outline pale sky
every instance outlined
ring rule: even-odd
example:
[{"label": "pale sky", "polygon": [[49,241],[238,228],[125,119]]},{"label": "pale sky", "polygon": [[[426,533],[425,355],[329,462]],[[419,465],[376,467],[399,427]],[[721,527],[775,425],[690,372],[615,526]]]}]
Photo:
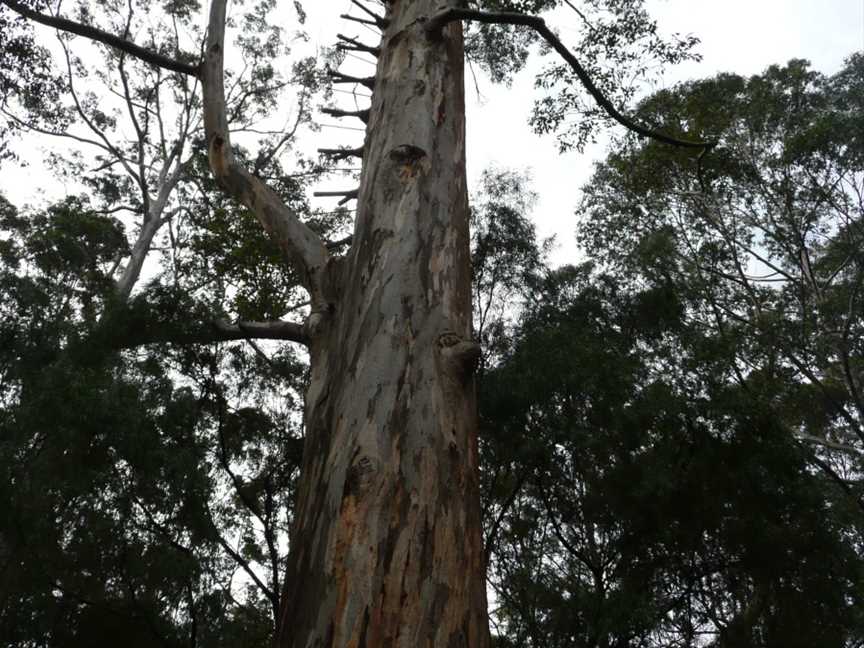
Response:
[{"label": "pale sky", "polygon": [[[847,55],[864,47],[864,0],[648,0],[653,15],[657,18],[662,31],[697,35],[702,41],[698,48],[704,60],[668,69],[661,85],[673,85],[676,81],[713,75],[721,71],[754,75],[772,63],[783,63],[792,58],[809,58],[815,69],[830,74],[838,69]],[[500,168],[529,169],[539,198],[533,217],[541,236],[557,235],[559,246],[552,259],[557,263],[578,261],[573,234],[580,186],[588,180],[593,162],[601,157],[606,147],[601,142],[582,153],[559,154],[553,137],[534,136],[527,123],[533,101],[538,96],[533,87],[534,72],[540,67],[535,63],[517,77],[511,88],[496,86],[479,77],[481,97],[477,96],[470,75],[466,95],[468,99],[467,128],[469,187],[475,186],[482,171],[492,163]],[[337,18],[351,8],[350,0],[305,3],[309,16],[310,47],[333,45],[337,30],[374,43],[376,37],[359,26]],[[45,174],[37,164],[28,169],[6,168],[0,187],[14,203],[38,202],[47,184]],[[326,128],[304,138],[310,149],[341,144],[360,144],[363,132]],[[547,23],[564,36],[573,28],[571,14],[560,10],[547,18]],[[372,74],[374,67],[351,58],[342,71],[360,74]],[[326,182],[320,189],[346,188],[353,181],[336,179]],[[363,125],[353,120],[336,120],[324,117],[321,122],[355,127]],[[333,208],[334,199],[315,199],[315,206]],[[343,108],[351,108],[352,97],[336,94]],[[46,193],[62,194],[62,185]]]},{"label": "pale sky", "polygon": [[[783,63],[792,58],[808,58],[816,70],[831,73],[839,69],[845,57],[864,46],[864,0],[649,0],[649,6],[663,31],[697,35],[702,41],[698,48],[704,60],[668,69],[664,77],[665,85],[724,72],[754,75],[773,63]],[[578,261],[573,233],[579,189],[590,177],[593,162],[604,154],[605,144],[600,144],[582,153],[559,154],[553,136],[539,137],[530,132],[527,122],[536,93],[532,86],[533,74],[525,72],[511,90],[486,83],[482,90],[487,100],[481,104],[469,92],[468,129],[469,175],[475,179],[490,161],[502,167],[531,168],[535,189],[540,198],[533,216],[541,236],[556,234],[559,246],[552,258],[557,264]],[[551,17],[546,23],[555,25]]]}]

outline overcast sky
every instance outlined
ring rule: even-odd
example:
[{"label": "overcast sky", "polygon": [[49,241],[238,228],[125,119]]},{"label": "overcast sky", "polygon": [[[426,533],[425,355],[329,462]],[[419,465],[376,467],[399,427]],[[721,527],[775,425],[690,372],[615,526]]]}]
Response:
[{"label": "overcast sky", "polygon": [[[783,63],[792,58],[808,58],[817,70],[827,73],[835,72],[849,54],[864,47],[864,0],[649,0],[649,6],[663,31],[697,35],[702,41],[698,49],[704,60],[668,69],[662,85],[671,85],[681,80],[710,76],[722,71],[754,75],[773,63]],[[530,132],[527,121],[535,94],[530,73],[524,73],[511,90],[485,84],[482,90],[486,98],[482,103],[469,93],[468,131],[469,173],[474,180],[488,163],[517,168],[531,167],[535,189],[540,197],[533,219],[542,235],[557,234],[559,247],[552,259],[559,264],[578,260],[573,234],[579,187],[589,179],[593,161],[603,154],[606,145],[600,144],[582,154],[574,153],[559,155],[553,137],[539,137]]]},{"label": "overcast sky", "polygon": [[[758,73],[768,65],[794,58],[808,58],[816,69],[829,74],[837,70],[847,55],[864,47],[864,0],[648,0],[653,15],[657,18],[662,31],[698,35],[703,61],[668,69],[660,85],[671,85],[680,80],[709,76],[724,70],[744,74]],[[579,187],[588,180],[593,161],[601,157],[606,147],[602,142],[583,153],[559,154],[553,137],[539,137],[531,133],[527,123],[535,93],[533,84],[536,63],[519,75],[511,88],[496,86],[479,77],[480,97],[469,78],[467,119],[469,186],[475,186],[482,171],[490,165],[530,171],[539,200],[533,216],[541,236],[556,234],[560,245],[553,258],[559,264],[578,260],[573,234]],[[309,13],[310,48],[333,45],[337,31],[362,36],[371,43],[375,37],[358,26],[338,19],[339,14],[351,10],[350,0],[304,2]],[[14,203],[37,202],[46,183],[44,172],[36,165],[29,169],[7,169],[0,187]],[[311,148],[341,144],[360,144],[363,132],[326,127],[302,144]],[[565,36],[572,27],[572,12],[558,11],[546,21]],[[371,74],[374,66],[351,58],[343,71]],[[342,188],[353,183],[349,180],[332,179],[321,189]],[[362,124],[323,118],[324,123],[355,127]],[[330,208],[336,203],[334,199],[316,199],[316,206]],[[351,107],[351,96],[337,95],[344,107]],[[50,198],[62,192],[62,186],[48,191]]]}]

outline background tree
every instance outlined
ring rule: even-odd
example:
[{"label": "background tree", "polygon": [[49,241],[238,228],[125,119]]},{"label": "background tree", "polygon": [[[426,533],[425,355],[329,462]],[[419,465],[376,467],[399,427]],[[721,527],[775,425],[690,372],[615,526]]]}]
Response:
[{"label": "background tree", "polygon": [[515,645],[847,646],[861,643],[861,562],[860,452],[857,448],[858,306],[855,225],[861,216],[858,131],[846,130],[861,117],[848,93],[860,84],[860,57],[854,56],[836,77],[823,78],[798,60],[747,80],[730,74],[656,94],[643,103],[644,119],[664,120],[669,131],[720,138],[721,146],[697,161],[634,139],[621,142],[587,186],[582,237],[595,265],[552,273],[537,307],[528,310],[512,351],[484,378],[486,449],[495,475],[513,476],[492,494],[498,503],[494,577],[502,621]]},{"label": "background tree", "polygon": [[491,571],[502,645],[603,646],[854,646],[861,636],[861,525],[855,510],[823,475],[810,470],[807,455],[763,402],[716,371],[730,361],[730,349],[688,318],[680,298],[671,288],[634,287],[587,266],[550,272],[540,299],[528,308],[504,360],[484,376],[481,394],[481,436],[488,481]]},{"label": "background tree", "polygon": [[[862,72],[861,55],[853,55],[840,73],[828,78],[810,70],[804,61],[794,61],[748,79],[729,74],[652,96],[642,107],[657,117],[662,111],[670,128],[717,133],[724,144],[697,166],[651,146],[626,145],[596,171],[597,190],[587,189],[585,208],[591,212],[583,231],[590,248],[606,254],[610,268],[652,285],[673,285],[687,295],[688,318],[698,322],[734,351],[729,363],[717,371],[755,394],[784,421],[790,435],[808,445],[812,462],[832,478],[861,507],[857,483],[861,454],[861,312],[859,296],[861,277],[862,164],[860,134],[861,107],[857,94]],[[610,235],[625,219],[633,235],[617,239]]]},{"label": "background tree", "polygon": [[[150,346],[120,356],[106,349],[161,340],[242,340],[260,333],[253,321],[275,319],[303,302],[276,250],[245,213],[224,200],[206,167],[200,97],[195,80],[151,67],[109,48],[100,52],[61,37],[56,44],[64,74],[56,82],[67,94],[46,93],[44,78],[10,74],[2,109],[12,132],[44,134],[81,145],[81,150],[55,156],[54,169],[86,190],[88,198],[71,198],[42,212],[21,212],[4,202],[3,326],[4,462],[10,488],[3,495],[9,514],[2,527],[3,636],[16,645],[91,643],[110,637],[125,644],[130,636],[143,643],[261,644],[273,631],[286,549],[288,514],[299,457],[300,424],[293,414],[302,401],[305,367],[290,348],[264,351],[258,346]],[[310,60],[297,60],[287,79],[277,72],[274,57],[284,51],[282,32],[267,22],[268,4],[251,5],[237,16],[237,42],[248,67],[233,74],[228,104],[235,132],[256,131],[285,97],[297,97],[285,130],[262,135],[253,164],[298,210],[309,211],[304,188],[321,167],[300,159],[300,174],[284,171],[296,132],[309,122],[312,101],[323,80]],[[127,35],[145,33],[149,46],[183,57],[182,45],[199,39],[187,8],[178,7],[169,20],[154,7],[84,6],[88,17]],[[30,44],[11,51],[37,68],[47,51],[37,49],[27,24],[14,23],[4,11],[12,43]],[[323,234],[340,225],[341,212],[314,219]],[[95,56],[104,66],[87,76]],[[230,320],[249,321],[246,333]]]}]

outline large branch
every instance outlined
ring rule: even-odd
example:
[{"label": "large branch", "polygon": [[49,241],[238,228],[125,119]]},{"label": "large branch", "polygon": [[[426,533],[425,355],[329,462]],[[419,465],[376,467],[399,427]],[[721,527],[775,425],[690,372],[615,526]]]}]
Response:
[{"label": "large branch", "polygon": [[52,16],[40,13],[14,0],[0,0],[0,4],[4,4],[17,13],[30,20],[64,31],[76,34],[118,49],[155,66],[191,76],[198,76],[198,66],[182,62],[141,47],[123,38],[91,26],[86,25],[57,16]]},{"label": "large branch", "polygon": [[321,238],[300,220],[296,213],[288,207],[272,189],[237,163],[232,152],[226,110],[223,70],[226,0],[212,0],[205,57],[202,72],[205,132],[211,169],[217,181],[229,194],[250,209],[265,229],[275,240],[298,271],[314,302],[323,302],[321,279],[329,254]]},{"label": "large branch", "polygon": [[862,450],[846,444],[836,442],[816,436],[799,433],[794,435],[796,439],[823,446],[832,449],[859,455],[864,454]]},{"label": "large branch", "polygon": [[709,149],[715,147],[718,141],[692,141],[680,139],[641,125],[619,112],[609,100],[595,84],[580,62],[547,26],[542,18],[513,12],[489,12],[451,7],[443,10],[428,20],[425,29],[430,38],[438,38],[442,28],[449,23],[458,20],[468,20],[492,24],[507,24],[527,26],[535,30],[571,67],[583,85],[599,106],[603,108],[610,117],[633,132],[677,147],[701,149]]},{"label": "large branch", "polygon": [[191,344],[207,344],[219,342],[260,339],[291,341],[303,344],[309,344],[308,333],[302,324],[278,320],[274,321],[229,323],[223,320],[193,325],[186,325],[170,322],[158,322],[151,325],[135,326],[121,319],[110,321],[104,335],[107,346],[113,348],[130,348],[154,343]]}]

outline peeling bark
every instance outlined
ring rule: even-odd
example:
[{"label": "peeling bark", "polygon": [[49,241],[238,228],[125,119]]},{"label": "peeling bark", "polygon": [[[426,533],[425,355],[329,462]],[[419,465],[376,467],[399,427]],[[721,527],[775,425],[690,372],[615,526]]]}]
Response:
[{"label": "peeling bark", "polygon": [[352,246],[333,281],[340,287],[331,311],[320,322],[311,343],[312,378],[307,400],[307,436],[277,643],[281,647],[487,647],[489,642],[478,488],[476,424],[473,370],[478,348],[470,339],[470,266],[464,142],[463,49],[461,24],[445,26],[442,38],[429,39],[422,25],[441,6],[440,0],[390,2],[374,86]]}]

